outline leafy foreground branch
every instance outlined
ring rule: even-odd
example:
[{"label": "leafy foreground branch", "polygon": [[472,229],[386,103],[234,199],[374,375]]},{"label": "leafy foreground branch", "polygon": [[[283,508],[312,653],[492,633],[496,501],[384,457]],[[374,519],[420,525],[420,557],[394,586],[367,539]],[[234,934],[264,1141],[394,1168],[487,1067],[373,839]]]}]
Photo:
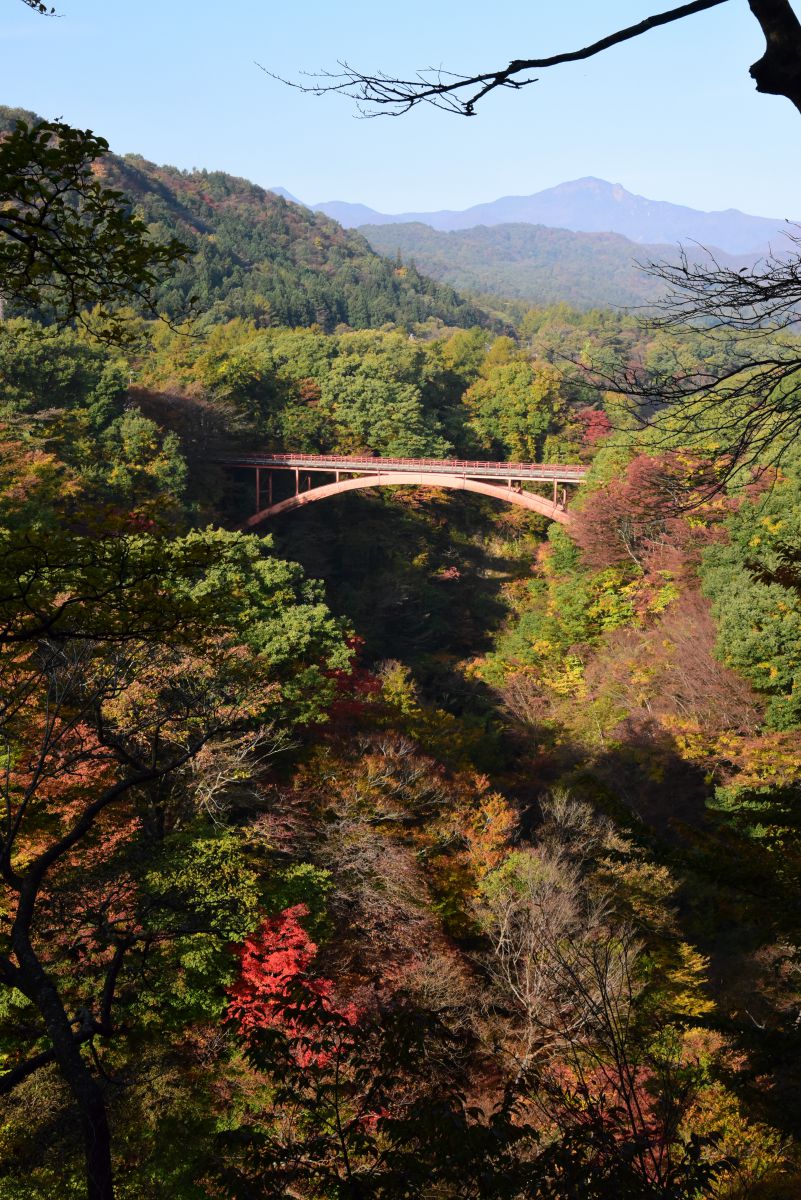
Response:
[{"label": "leafy foreground branch", "polygon": [[18,120],[13,130],[0,139],[0,300],[18,309],[33,310],[62,326],[76,321],[103,330],[107,340],[119,340],[125,326],[117,311],[122,304],[133,304],[156,317],[154,293],[165,272],[186,257],[187,247],[175,237],[160,244],[149,237],[144,222],[130,214],[128,201],[121,192],[103,185],[102,159],[108,152],[108,142],[90,131],[82,131],[60,122],[39,122],[31,125]]}]

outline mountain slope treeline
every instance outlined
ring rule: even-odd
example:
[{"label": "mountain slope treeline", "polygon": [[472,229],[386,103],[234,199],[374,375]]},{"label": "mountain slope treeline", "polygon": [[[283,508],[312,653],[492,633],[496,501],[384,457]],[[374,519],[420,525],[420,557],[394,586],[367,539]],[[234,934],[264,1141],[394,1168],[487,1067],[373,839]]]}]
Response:
[{"label": "mountain slope treeline", "polygon": [[427,279],[412,268],[400,268],[380,257],[359,233],[349,232],[326,217],[312,213],[245,180],[219,172],[184,172],[172,167],[158,167],[135,155],[111,161],[108,167],[109,182],[125,192],[157,238],[178,236],[192,247],[192,256],[161,288],[157,301],[168,317],[181,318],[192,296],[209,319],[219,321],[238,316],[255,318],[262,323],[287,326],[319,325],[328,332],[341,324],[360,329],[391,323],[408,325],[434,318],[448,325],[471,326],[487,320],[478,307],[461,298],[450,286]]}]

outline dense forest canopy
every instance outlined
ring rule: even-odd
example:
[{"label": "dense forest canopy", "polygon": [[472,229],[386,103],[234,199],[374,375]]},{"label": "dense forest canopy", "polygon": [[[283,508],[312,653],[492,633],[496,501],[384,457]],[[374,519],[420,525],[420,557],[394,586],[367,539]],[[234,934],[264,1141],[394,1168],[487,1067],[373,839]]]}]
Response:
[{"label": "dense forest canopy", "polygon": [[[709,340],[702,328],[647,328],[619,312],[508,304],[503,328],[454,293],[372,254],[361,239],[236,179],[103,158],[108,213],[137,211],[143,248],[182,239],[188,249],[155,295],[169,322],[124,304],[124,342],[94,320],[60,321],[25,294],[0,324],[0,601],[2,804],[0,816],[0,1200],[208,1198],[587,1200],[789,1200],[798,1192],[801,719],[801,447],[777,418],[781,463],[735,464],[693,408],[643,413],[604,383],[621,366],[651,377],[740,367],[747,330]],[[569,530],[487,500],[407,488],[339,499],[289,516],[260,538],[235,532],[253,504],[249,488],[213,460],[240,448],[583,462],[589,469]],[[798,354],[792,327],[764,340]],[[748,411],[746,394],[728,407],[732,422]]]}]

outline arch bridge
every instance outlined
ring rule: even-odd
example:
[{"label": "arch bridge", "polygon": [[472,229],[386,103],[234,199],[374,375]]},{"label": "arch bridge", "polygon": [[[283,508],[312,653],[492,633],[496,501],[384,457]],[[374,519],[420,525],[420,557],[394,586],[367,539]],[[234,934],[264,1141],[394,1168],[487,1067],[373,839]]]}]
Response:
[{"label": "arch bridge", "polygon": [[[243,455],[222,460],[224,465],[253,471],[255,479],[255,510],[242,527],[251,528],[274,516],[348,491],[378,487],[405,485],[462,490],[487,496],[537,512],[562,524],[570,524],[571,518],[567,505],[567,487],[581,482],[588,468],[581,465],[524,463],[352,456],[263,453]],[[545,496],[524,489],[526,484],[547,484],[551,495]]]}]

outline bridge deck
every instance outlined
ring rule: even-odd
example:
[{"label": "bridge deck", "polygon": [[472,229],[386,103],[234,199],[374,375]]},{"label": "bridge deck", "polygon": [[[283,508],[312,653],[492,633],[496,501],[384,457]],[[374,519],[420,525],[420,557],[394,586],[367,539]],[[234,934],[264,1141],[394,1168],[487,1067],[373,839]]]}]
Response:
[{"label": "bridge deck", "polygon": [[288,454],[264,454],[233,456],[225,460],[226,466],[277,469],[298,469],[306,471],[370,474],[384,473],[391,474],[418,473],[422,470],[439,474],[488,479],[546,481],[550,482],[577,483],[584,479],[587,469],[584,465],[495,462],[476,460],[446,460],[423,458],[419,459],[386,457]]}]

